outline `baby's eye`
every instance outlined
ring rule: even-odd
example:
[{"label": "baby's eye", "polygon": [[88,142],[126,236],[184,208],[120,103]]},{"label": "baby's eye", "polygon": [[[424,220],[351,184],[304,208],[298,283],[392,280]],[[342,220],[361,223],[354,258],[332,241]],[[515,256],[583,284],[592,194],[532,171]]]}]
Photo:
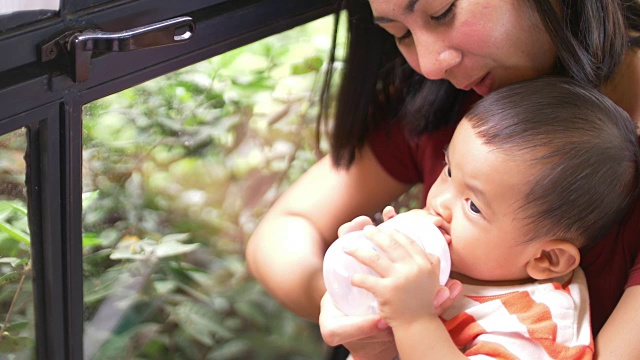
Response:
[{"label": "baby's eye", "polygon": [[448,177],[451,178],[452,174],[451,176],[451,170],[449,165],[447,165],[449,164],[445,165],[445,170]]},{"label": "baby's eye", "polygon": [[467,201],[469,210],[474,214],[479,215],[482,213],[480,209],[474,204],[472,200],[468,199]]}]

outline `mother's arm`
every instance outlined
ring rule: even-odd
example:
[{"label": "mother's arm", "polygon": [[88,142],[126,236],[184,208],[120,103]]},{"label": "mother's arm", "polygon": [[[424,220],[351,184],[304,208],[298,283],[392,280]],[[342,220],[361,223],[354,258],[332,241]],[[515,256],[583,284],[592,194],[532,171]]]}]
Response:
[{"label": "mother's arm", "polygon": [[407,185],[399,182],[386,173],[377,161],[369,148],[365,147],[358,155],[355,162],[348,170],[336,169],[329,157],[323,158],[305,173],[281,196],[264,217],[247,244],[246,256],[249,268],[255,278],[266,287],[269,292],[286,307],[295,313],[317,323],[320,310],[320,301],[325,292],[325,288],[322,276],[322,265],[324,254],[329,245],[336,239],[338,227],[360,215],[372,215],[408,189]]},{"label": "mother's arm", "polygon": [[640,359],[640,294],[640,286],[633,286],[626,289],[621,299],[595,340],[596,359],[601,360],[611,359],[615,360],[630,359]]}]

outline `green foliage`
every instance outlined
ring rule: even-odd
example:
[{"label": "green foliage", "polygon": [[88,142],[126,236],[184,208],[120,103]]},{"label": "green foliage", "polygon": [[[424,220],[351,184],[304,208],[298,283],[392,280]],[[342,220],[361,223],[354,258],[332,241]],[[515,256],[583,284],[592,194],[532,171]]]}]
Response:
[{"label": "green foliage", "polygon": [[33,352],[34,346],[33,304],[31,286],[30,241],[26,209],[20,200],[2,200],[0,204],[0,324],[0,357],[4,354],[12,354],[26,359]]},{"label": "green foliage", "polygon": [[187,359],[321,359],[326,351],[316,325],[303,321],[282,308],[248,273],[243,255],[245,242],[260,218],[282,191],[325,152],[326,145],[314,143],[318,92],[330,45],[332,18],[327,18],[269,38],[151,81],[84,106],[84,229],[85,356],[90,358]]}]

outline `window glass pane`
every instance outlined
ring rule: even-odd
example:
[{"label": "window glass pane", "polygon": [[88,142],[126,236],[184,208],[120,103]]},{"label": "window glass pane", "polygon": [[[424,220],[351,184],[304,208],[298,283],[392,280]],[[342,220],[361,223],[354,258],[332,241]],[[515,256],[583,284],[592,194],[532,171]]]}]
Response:
[{"label": "window glass pane", "polygon": [[58,13],[60,5],[60,0],[0,0],[0,32],[28,24],[44,20],[53,17]]},{"label": "window glass pane", "polygon": [[331,43],[333,20],[329,17],[263,40],[89,104],[84,107],[83,170],[84,334],[85,358],[194,359],[323,359],[326,351],[316,325],[302,320],[282,308],[248,273],[244,258],[244,245],[259,219],[283,190],[325,151],[315,145],[315,119],[319,86]]},{"label": "window glass pane", "polygon": [[59,10],[60,4],[60,0],[3,0],[0,4],[0,15],[10,13],[21,11],[36,10]]},{"label": "window glass pane", "polygon": [[25,180],[26,166],[24,159],[26,148],[26,131],[22,129],[5,135],[0,136],[0,327],[0,358],[19,359],[31,359],[35,354],[35,345],[34,310],[31,268],[31,252],[27,213]]}]

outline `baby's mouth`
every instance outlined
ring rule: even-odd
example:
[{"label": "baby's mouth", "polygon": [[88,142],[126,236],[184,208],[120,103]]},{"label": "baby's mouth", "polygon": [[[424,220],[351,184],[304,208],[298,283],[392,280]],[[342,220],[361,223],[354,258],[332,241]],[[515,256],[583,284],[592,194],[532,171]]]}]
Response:
[{"label": "baby's mouth", "polygon": [[440,227],[439,228],[439,229],[442,234],[448,245],[451,245],[451,237],[447,232],[446,230]]}]

